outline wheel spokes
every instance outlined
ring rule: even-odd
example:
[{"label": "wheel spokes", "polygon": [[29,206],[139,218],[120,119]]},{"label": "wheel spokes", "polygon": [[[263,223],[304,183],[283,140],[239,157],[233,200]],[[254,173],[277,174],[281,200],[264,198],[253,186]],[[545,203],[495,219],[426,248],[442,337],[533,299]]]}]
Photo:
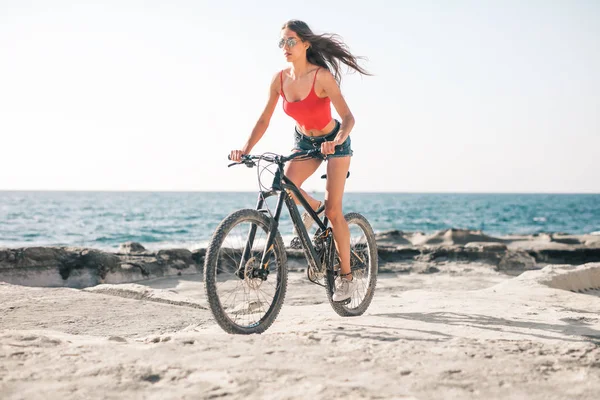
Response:
[{"label": "wheel spokes", "polygon": [[[268,265],[274,266],[265,280],[253,276],[253,271],[260,268],[260,262],[267,240],[267,233],[264,227],[258,225],[255,234],[254,241],[247,258],[242,261],[252,221],[243,221],[229,231],[224,239],[217,258],[215,282],[217,296],[226,315],[233,323],[242,327],[249,327],[257,325],[266,314],[273,304],[279,285],[279,277],[275,252],[271,252]],[[238,276],[238,270],[241,270],[242,277]]]},{"label": "wheel spokes", "polygon": [[358,280],[358,285],[357,289],[351,297],[351,302],[344,307],[352,309],[359,307],[367,295],[369,285],[371,270],[370,266],[371,264],[370,250],[366,234],[361,226],[355,222],[349,222],[350,238],[350,257],[351,269],[354,279]]}]

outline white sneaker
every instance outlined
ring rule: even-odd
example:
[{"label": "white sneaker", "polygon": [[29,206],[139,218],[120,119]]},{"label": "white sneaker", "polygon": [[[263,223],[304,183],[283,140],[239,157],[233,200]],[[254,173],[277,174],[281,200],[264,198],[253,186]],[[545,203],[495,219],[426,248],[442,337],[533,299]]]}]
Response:
[{"label": "white sneaker", "polygon": [[[313,218],[311,216],[308,212],[309,211],[304,211],[303,215],[302,216],[302,221],[304,225],[307,232],[308,232],[314,222]],[[321,219],[325,211],[324,207],[322,211],[318,213],[318,217]],[[320,202],[319,205],[315,211],[317,211],[323,206],[323,202]]]},{"label": "white sneaker", "polygon": [[332,298],[334,302],[340,302],[349,299],[354,293],[357,290],[358,284],[357,280],[354,278],[350,281],[344,278],[339,278],[337,281],[335,291]]}]

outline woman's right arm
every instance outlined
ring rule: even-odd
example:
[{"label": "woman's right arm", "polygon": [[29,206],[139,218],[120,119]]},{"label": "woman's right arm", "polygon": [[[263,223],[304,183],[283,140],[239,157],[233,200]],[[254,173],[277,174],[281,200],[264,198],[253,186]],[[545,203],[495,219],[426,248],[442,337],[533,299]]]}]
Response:
[{"label": "woman's right arm", "polygon": [[232,150],[230,154],[230,159],[239,162],[242,155],[249,154],[258,141],[261,139],[268,127],[279,98],[280,92],[280,85],[279,72],[273,76],[270,86],[268,99],[267,103],[254,128],[241,150]]}]

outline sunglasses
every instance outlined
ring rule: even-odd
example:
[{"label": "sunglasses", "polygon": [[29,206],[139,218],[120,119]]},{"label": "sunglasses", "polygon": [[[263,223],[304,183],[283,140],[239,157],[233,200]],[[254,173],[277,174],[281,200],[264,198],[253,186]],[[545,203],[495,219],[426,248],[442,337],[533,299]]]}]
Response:
[{"label": "sunglasses", "polygon": [[286,40],[285,39],[281,39],[278,44],[279,48],[282,48],[287,44],[288,47],[291,48],[297,44],[297,40],[295,38],[291,37]]}]

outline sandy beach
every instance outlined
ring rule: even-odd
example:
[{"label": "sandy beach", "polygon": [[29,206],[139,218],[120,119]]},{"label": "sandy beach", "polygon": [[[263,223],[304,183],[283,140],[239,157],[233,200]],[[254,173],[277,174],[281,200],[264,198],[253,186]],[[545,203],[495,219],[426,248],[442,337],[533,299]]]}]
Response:
[{"label": "sandy beach", "polygon": [[600,262],[581,265],[550,265],[511,275],[488,263],[436,260],[427,262],[411,260],[404,263],[384,263],[373,302],[363,317],[341,318],[330,308],[324,289],[309,282],[301,271],[291,272],[288,292],[282,311],[272,327],[262,335],[241,336],[224,334],[208,311],[201,273],[148,279],[134,283],[102,284],[79,289],[63,287],[33,287],[4,283],[0,284],[0,391],[3,399],[64,398],[282,398],[507,399],[597,399],[600,381]]}]

